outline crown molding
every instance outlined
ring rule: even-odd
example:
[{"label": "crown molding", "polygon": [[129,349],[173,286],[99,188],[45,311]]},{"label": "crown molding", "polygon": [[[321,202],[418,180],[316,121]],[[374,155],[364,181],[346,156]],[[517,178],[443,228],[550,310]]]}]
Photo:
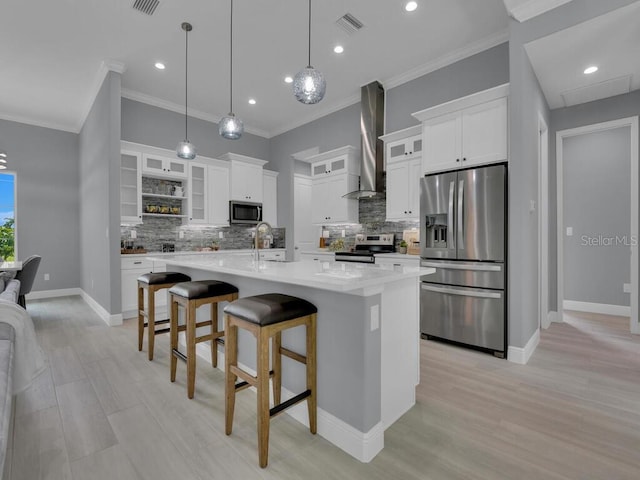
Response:
[{"label": "crown molding", "polygon": [[512,17],[521,23],[547,12],[560,6],[570,2],[572,0],[529,0],[511,9],[509,12]]},{"label": "crown molding", "polygon": [[[123,88],[121,92],[122,97],[135,101],[178,113],[184,114],[184,105],[182,105],[139,92]],[[191,108],[189,108],[189,116],[195,118],[218,124],[222,117],[214,115]],[[269,132],[259,129],[247,127],[245,123],[245,131],[252,134],[267,138],[270,138]]]},{"label": "crown molding", "polygon": [[20,123],[33,126],[45,128],[62,131],[77,134],[78,132],[75,125],[44,121],[24,116],[13,115],[4,113],[0,113],[0,119],[17,123]]}]

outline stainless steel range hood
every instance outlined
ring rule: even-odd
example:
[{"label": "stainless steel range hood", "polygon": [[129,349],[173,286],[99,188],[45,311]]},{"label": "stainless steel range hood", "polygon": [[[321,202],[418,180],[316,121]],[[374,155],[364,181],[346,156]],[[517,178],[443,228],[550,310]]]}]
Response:
[{"label": "stainless steel range hood", "polygon": [[361,88],[361,159],[360,186],[359,190],[346,194],[342,198],[355,199],[372,197],[384,190],[383,163],[384,148],[382,142],[379,138],[384,132],[384,89],[379,82],[375,81]]}]

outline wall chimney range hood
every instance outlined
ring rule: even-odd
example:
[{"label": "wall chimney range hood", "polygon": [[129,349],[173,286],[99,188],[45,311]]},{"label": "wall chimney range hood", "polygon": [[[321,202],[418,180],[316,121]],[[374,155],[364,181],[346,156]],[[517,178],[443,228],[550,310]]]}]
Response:
[{"label": "wall chimney range hood", "polygon": [[384,89],[377,80],[361,88],[361,158],[360,185],[359,190],[345,194],[343,198],[351,199],[370,198],[382,192],[384,188],[383,165],[384,146],[382,141],[378,138],[384,134]]}]

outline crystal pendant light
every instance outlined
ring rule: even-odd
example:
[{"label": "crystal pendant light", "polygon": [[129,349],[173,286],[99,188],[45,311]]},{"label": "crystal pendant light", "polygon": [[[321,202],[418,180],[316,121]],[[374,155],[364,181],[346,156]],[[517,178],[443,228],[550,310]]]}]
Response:
[{"label": "crystal pendant light", "polygon": [[188,139],[188,93],[188,34],[192,29],[192,25],[186,22],[182,22],[181,27],[185,32],[185,139],[178,144],[176,152],[178,157],[184,159],[191,160],[196,157],[196,151],[195,147]]},{"label": "crystal pendant light", "polygon": [[240,138],[244,131],[244,124],[233,112],[233,0],[231,0],[230,29],[230,107],[228,115],[220,120],[219,125],[219,133],[223,138],[235,140]]},{"label": "crystal pendant light", "polygon": [[305,104],[315,104],[321,101],[325,95],[326,87],[326,83],[324,77],[321,72],[315,69],[311,65],[311,61],[310,57],[311,51],[311,0],[309,0],[309,4],[308,51],[308,66],[296,74],[293,83],[293,91],[297,100]]}]

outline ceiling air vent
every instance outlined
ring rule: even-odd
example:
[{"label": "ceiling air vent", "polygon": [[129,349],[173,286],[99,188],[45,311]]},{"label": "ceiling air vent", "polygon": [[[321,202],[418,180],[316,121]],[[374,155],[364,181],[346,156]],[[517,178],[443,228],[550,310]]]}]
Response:
[{"label": "ceiling air vent", "polygon": [[346,13],[336,21],[336,24],[348,34],[351,35],[359,31],[365,25],[350,13]]},{"label": "ceiling air vent", "polygon": [[133,5],[133,9],[148,15],[153,15],[160,2],[157,0],[135,0]]}]

